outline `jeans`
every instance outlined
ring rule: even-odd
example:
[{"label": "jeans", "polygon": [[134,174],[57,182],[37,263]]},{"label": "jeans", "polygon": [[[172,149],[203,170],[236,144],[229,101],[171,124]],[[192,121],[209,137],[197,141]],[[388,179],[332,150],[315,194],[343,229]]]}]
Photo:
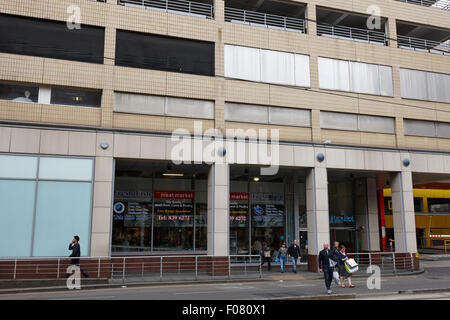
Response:
[{"label": "jeans", "polygon": [[296,257],[291,256],[291,259],[293,267],[292,266],[294,272],[295,270],[296,272],[297,259]]},{"label": "jeans", "polygon": [[285,272],[285,266],[287,259],[287,257],[285,256],[280,256],[280,262],[281,272]]},{"label": "jeans", "polygon": [[333,280],[333,268],[329,267],[331,268],[323,268],[324,277],[325,281],[325,283],[327,290],[330,290],[331,284]]}]

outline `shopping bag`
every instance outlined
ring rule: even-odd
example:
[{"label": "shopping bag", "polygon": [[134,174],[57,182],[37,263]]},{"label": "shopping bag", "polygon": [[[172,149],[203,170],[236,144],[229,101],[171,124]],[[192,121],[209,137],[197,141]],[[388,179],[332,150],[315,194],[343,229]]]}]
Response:
[{"label": "shopping bag", "polygon": [[337,262],[331,259],[329,259],[330,268],[331,266],[332,268],[336,266],[337,264]]},{"label": "shopping bag", "polygon": [[357,271],[358,271],[359,267],[355,260],[351,258],[345,261],[345,267],[347,272],[349,273],[353,273]]},{"label": "shopping bag", "polygon": [[341,285],[341,283],[338,272],[336,271],[333,272],[333,277],[334,281],[336,284],[337,285]]}]

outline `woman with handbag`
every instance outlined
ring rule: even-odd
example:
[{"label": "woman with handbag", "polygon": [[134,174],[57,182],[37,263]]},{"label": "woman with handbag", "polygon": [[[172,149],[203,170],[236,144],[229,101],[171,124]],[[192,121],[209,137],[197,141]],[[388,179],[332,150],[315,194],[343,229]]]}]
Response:
[{"label": "woman with handbag", "polygon": [[348,272],[345,267],[345,261],[349,259],[346,253],[346,247],[343,245],[341,245],[340,250],[338,254],[339,258],[338,263],[338,267],[339,273],[341,280],[341,284],[342,288],[345,288],[345,279],[348,279],[349,287],[350,288],[354,288],[354,285],[352,285],[351,278],[351,273]]}]

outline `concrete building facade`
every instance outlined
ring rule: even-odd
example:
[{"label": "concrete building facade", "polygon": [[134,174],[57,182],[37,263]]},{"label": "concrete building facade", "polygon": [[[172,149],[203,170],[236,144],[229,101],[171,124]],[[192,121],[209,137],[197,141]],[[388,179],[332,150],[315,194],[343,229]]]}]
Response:
[{"label": "concrete building facade", "polygon": [[[10,250],[0,251],[0,256],[62,256],[66,250],[46,245],[82,232],[85,242],[83,255],[200,253],[220,257],[237,254],[255,254],[255,240],[268,241],[275,251],[279,242],[307,237],[303,245],[311,272],[317,270],[317,256],[324,242],[343,239],[357,252],[376,252],[383,249],[378,190],[391,186],[396,253],[417,253],[413,190],[415,182],[446,180],[450,171],[450,57],[450,11],[392,0],[376,1],[382,25],[376,32],[360,23],[370,18],[372,1],[286,1],[248,1],[247,6],[238,6],[236,1],[192,2],[186,7],[183,1],[164,2],[166,9],[139,1],[39,0],[0,2],[0,27],[2,31],[22,24],[22,29],[0,44],[0,145],[0,184],[6,209],[0,215],[7,220],[9,230],[29,240],[17,247],[13,234],[8,236]],[[194,151],[196,142],[203,149],[213,143],[213,153],[221,150],[215,142],[193,136],[199,123],[203,132],[216,128],[224,135],[227,129],[266,130],[279,133],[279,170],[271,181],[251,170],[271,164],[252,153],[253,139],[244,139],[246,159],[231,164],[223,153],[220,163]],[[179,154],[172,133],[179,128],[191,133],[193,152]],[[16,193],[29,187],[29,207],[18,207]],[[263,216],[278,213],[284,217],[257,226],[260,207]],[[69,16],[80,13],[81,30],[66,27]],[[187,219],[168,224],[181,202]],[[36,36],[27,33],[26,24],[43,26]],[[434,45],[421,48],[412,40],[426,38]],[[243,13],[260,12],[254,20],[243,18]],[[49,43],[44,30],[60,43]],[[60,202],[74,194],[76,203]],[[178,170],[174,160],[184,161],[183,168]],[[126,222],[124,210],[136,220]],[[239,223],[229,218],[236,215],[242,219]],[[236,206],[249,213],[239,214]],[[67,234],[52,233],[56,228]],[[186,182],[187,172],[194,178]],[[411,41],[407,49],[405,37]],[[183,195],[176,192],[196,192]]]}]

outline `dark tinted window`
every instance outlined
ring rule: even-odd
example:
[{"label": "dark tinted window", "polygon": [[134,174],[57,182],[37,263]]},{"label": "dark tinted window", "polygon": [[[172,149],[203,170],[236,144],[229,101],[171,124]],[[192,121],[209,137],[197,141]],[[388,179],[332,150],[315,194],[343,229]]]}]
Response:
[{"label": "dark tinted window", "polygon": [[38,100],[39,88],[36,86],[18,84],[4,83],[0,83],[0,100],[7,100],[21,102],[31,102],[35,103],[39,101]]},{"label": "dark tinted window", "polygon": [[104,43],[104,29],[96,27],[81,25],[81,29],[68,29],[66,23],[4,15],[0,15],[0,52],[52,58],[97,63],[103,63]]},{"label": "dark tinted window", "polygon": [[90,107],[101,107],[101,92],[99,91],[83,90],[63,88],[51,88],[51,104],[55,104],[75,106]]},{"label": "dark tinted window", "polygon": [[214,74],[214,43],[201,41],[176,38],[118,30],[116,41],[116,65],[123,66],[168,71],[213,76]]}]

